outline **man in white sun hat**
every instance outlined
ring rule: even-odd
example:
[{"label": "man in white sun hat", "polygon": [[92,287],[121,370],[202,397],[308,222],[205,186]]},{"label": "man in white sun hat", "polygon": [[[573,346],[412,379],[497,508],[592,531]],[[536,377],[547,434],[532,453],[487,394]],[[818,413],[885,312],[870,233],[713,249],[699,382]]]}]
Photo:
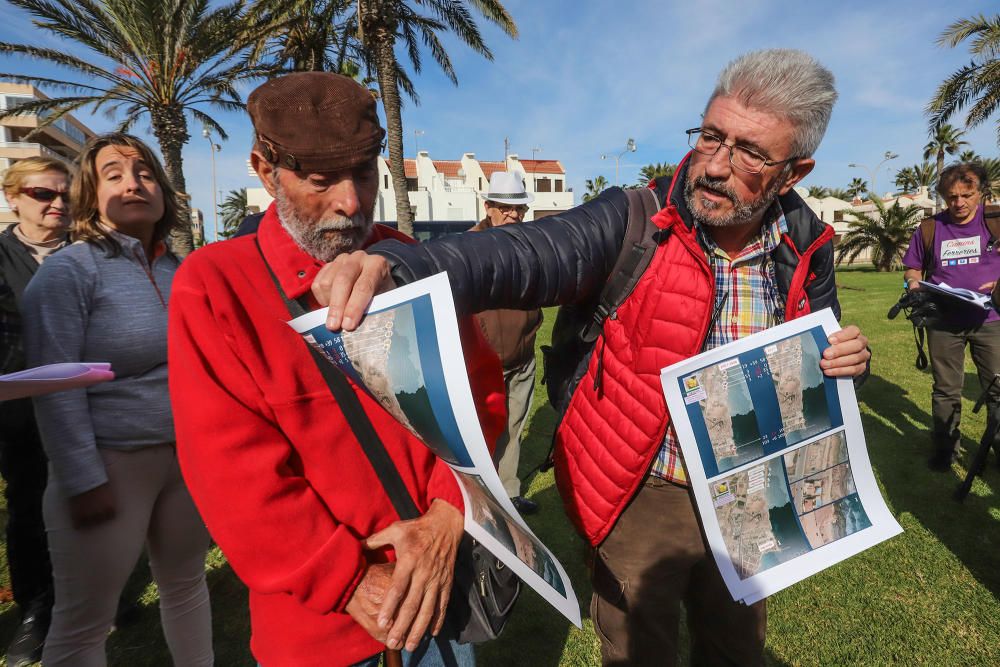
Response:
[{"label": "man in white sun hat", "polygon": [[[523,497],[518,472],[521,436],[531,402],[535,383],[535,337],[542,321],[542,310],[517,310],[502,309],[482,312],[476,315],[485,336],[500,358],[503,366],[508,412],[508,427],[497,442],[494,457],[502,483],[516,508],[523,514],[532,514],[538,511],[538,503]],[[488,193],[479,196],[484,197],[485,217],[469,231],[479,231],[510,224],[521,223],[534,196],[526,192],[520,172],[497,172],[491,174]]]}]

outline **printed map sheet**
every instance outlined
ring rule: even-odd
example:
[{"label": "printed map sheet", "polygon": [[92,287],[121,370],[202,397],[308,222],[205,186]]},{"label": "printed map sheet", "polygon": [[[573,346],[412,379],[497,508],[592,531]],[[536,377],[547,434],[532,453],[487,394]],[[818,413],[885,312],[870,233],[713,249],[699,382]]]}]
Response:
[{"label": "printed map sheet", "polygon": [[467,376],[450,285],[444,272],[375,297],[361,325],[353,332],[331,332],[325,328],[326,309],[317,310],[288,322],[295,330],[377,400],[394,417],[451,467],[462,491],[466,504],[465,530],[486,547],[579,628],[581,621],[580,607],[566,572],[548,548],[538,539],[513,507],[500,481],[481,430]]},{"label": "printed map sheet", "polygon": [[829,308],[699,355],[662,370],[663,388],[708,540],[733,598],[751,604],[901,532],[880,494],[869,461],[852,380],[827,378],[818,365],[829,335],[841,328]]}]

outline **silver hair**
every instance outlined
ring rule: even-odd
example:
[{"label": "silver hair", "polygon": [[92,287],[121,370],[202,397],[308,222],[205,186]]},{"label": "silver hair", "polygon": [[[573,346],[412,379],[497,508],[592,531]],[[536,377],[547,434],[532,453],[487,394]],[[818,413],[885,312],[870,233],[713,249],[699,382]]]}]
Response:
[{"label": "silver hair", "polygon": [[795,128],[792,144],[792,155],[796,157],[810,157],[817,149],[825,133],[837,95],[833,74],[811,56],[802,51],[787,49],[766,49],[745,54],[730,62],[720,74],[715,88],[706,108],[716,97],[733,97],[745,106],[789,120]]}]

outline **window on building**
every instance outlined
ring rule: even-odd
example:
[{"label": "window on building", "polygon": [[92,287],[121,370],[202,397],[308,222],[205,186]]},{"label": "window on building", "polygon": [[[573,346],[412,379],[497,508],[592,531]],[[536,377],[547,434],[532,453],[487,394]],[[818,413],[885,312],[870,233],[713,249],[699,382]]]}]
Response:
[{"label": "window on building", "polygon": [[478,180],[478,185],[477,189],[480,190],[484,189],[483,188],[483,181],[482,177],[479,177]]},{"label": "window on building", "polygon": [[536,192],[552,192],[552,183],[551,179],[547,178],[540,178],[536,180]]},{"label": "window on building", "polygon": [[384,189],[389,189],[390,185],[389,184],[389,175],[385,173],[384,178]]},{"label": "window on building", "polygon": [[561,179],[555,179],[554,182],[554,192],[562,192],[563,190],[563,180]]},{"label": "window on building", "polygon": [[843,221],[844,217],[844,215],[843,210],[838,210],[834,212],[834,220],[835,222],[839,222]]},{"label": "window on building", "polygon": [[407,192],[414,192],[418,190],[418,178],[406,178],[407,186]]}]

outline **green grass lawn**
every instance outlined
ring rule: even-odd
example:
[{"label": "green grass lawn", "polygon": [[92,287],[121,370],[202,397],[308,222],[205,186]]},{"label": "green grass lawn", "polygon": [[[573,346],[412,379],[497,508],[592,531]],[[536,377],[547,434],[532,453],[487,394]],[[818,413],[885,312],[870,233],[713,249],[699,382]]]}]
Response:
[{"label": "green grass lawn", "polygon": [[[844,323],[858,323],[869,337],[874,352],[873,375],[858,394],[870,455],[886,500],[905,533],[778,594],[769,600],[768,661],[773,665],[912,664],[943,665],[1000,665],[1000,471],[992,454],[984,478],[977,481],[963,506],[950,499],[984,428],[984,416],[970,413],[977,392],[972,365],[967,368],[964,432],[967,455],[950,473],[931,473],[924,464],[929,451],[930,375],[915,369],[912,330],[906,320],[887,321],[885,314],[900,292],[900,275],[860,270],[838,272]],[[553,413],[544,402],[544,388],[539,388],[522,455],[521,469],[529,496],[541,504],[542,511],[527,521],[563,562],[576,588],[585,617],[583,631],[572,627],[534,593],[526,590],[502,639],[478,649],[480,665],[599,665],[599,646],[588,617],[590,588],[583,560],[584,546],[566,521],[551,473],[532,472],[547,454],[553,427]],[[248,650],[249,623],[245,590],[216,550],[208,562],[218,665],[254,665]],[[149,573],[140,568],[134,588],[144,605],[138,622],[114,633],[108,643],[113,665],[170,665],[157,618],[155,586],[143,587]],[[18,617],[9,605],[0,608],[0,644],[8,641]],[[540,340],[547,339],[555,313],[548,315]]]}]

